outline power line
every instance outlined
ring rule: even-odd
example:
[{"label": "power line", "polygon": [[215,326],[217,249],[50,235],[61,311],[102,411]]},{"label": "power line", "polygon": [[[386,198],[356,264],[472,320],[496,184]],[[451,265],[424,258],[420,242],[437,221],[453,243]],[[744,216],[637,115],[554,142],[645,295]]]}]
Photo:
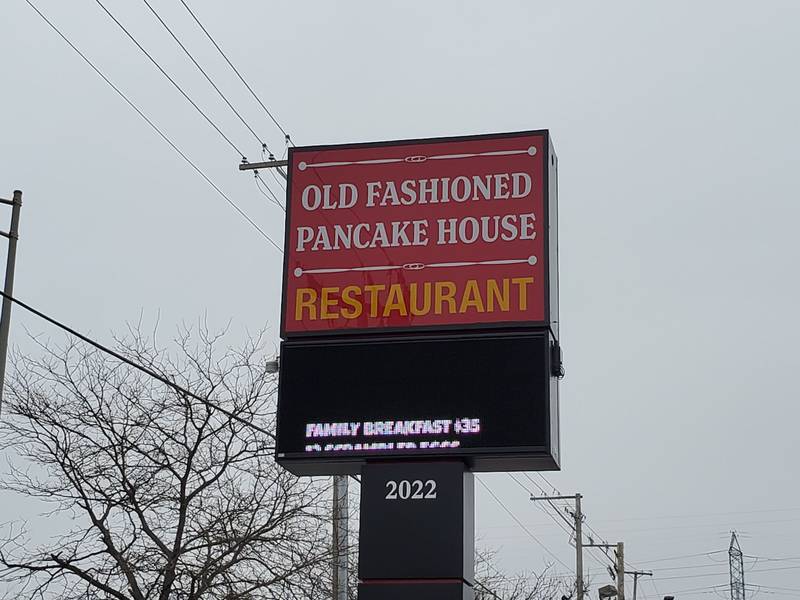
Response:
[{"label": "power line", "polygon": [[[285,184],[286,178],[285,174],[281,171],[282,176],[283,175],[284,180],[282,181],[275,172],[277,169],[270,168],[269,170],[273,178],[276,182],[281,190],[285,193],[286,192],[286,188]],[[262,148],[262,161],[275,160],[275,155],[267,150],[269,149]],[[283,157],[280,159],[283,160]],[[284,156],[285,158],[285,151]]]},{"label": "power line", "polygon": [[705,586],[688,589],[682,590],[672,590],[672,593],[678,594],[681,593],[686,593],[702,591],[706,590],[710,590],[716,588],[726,587],[729,584],[716,584],[718,585]]},{"label": "power line", "polygon": [[281,181],[279,177],[275,174],[274,169],[270,169],[270,171],[272,175],[279,187],[281,189],[285,192],[286,192],[286,188],[284,182]]},{"label": "power line", "polygon": [[727,552],[727,550],[716,550],[718,551],[713,551],[701,553],[682,555],[672,556],[663,558],[647,560],[643,561],[638,561],[638,564],[649,564],[657,562],[665,562],[669,561],[682,559],[687,558],[704,557]]},{"label": "power line", "polygon": [[268,149],[267,145],[241,115],[207,73],[189,51],[169,26],[154,8],[148,0],[143,0],[144,3],[186,55],[227,105],[261,145],[264,148]]},{"label": "power line", "polygon": [[[603,560],[598,558],[599,555],[609,561],[612,567],[616,567],[616,562],[608,553],[608,549],[589,546],[588,549],[590,553],[599,564],[604,564]],[[540,473],[536,473],[555,495],[563,495],[555,485],[554,485]],[[584,524],[591,533],[603,543],[607,543],[605,539],[596,532],[585,520],[585,513],[584,516]],[[540,489],[544,495],[549,495],[543,486],[537,483],[526,473],[526,478]],[[549,501],[551,505],[553,501]],[[596,552],[599,554],[594,554]]]},{"label": "power line", "polygon": [[[553,509],[558,518],[565,522],[570,529],[571,533],[574,533],[574,524],[568,519],[562,513],[552,500],[548,498],[546,501]],[[528,474],[523,472],[522,475],[541,492],[543,496],[547,496],[548,492],[532,479]],[[556,517],[553,514],[546,510],[545,506],[541,504],[536,505],[540,506],[543,512],[555,520]],[[531,492],[526,489],[529,493]]]},{"label": "power line", "polygon": [[712,516],[725,516],[745,514],[770,513],[773,512],[796,512],[800,511],[800,507],[788,508],[776,508],[752,510],[705,513],[684,514],[676,515],[662,515],[646,517],[629,517],[614,519],[604,519],[603,522],[616,522],[639,521],[667,520],[693,518],[699,518]]},{"label": "power line", "polygon": [[[536,504],[541,507],[542,511],[556,521],[556,516],[565,522],[572,532],[574,534],[574,524],[562,514],[562,512],[552,499],[548,498],[546,500],[548,506],[549,504],[555,513],[548,512],[543,504]],[[548,492],[542,486],[532,479],[529,474],[523,472],[522,475],[533,485],[538,489],[543,496],[547,496]]]},{"label": "power line", "polygon": [[[612,566],[616,566],[616,562],[609,554],[609,548],[596,548],[590,547],[590,548],[598,551],[608,560],[612,563]],[[598,539],[604,544],[608,544],[607,540],[602,537],[589,523],[585,523],[586,527],[590,533],[594,534],[594,538]],[[630,568],[630,564],[626,561],[625,562]]]},{"label": "power line", "polygon": [[181,94],[195,109],[218,133],[234,150],[240,157],[245,158],[244,154],[239,149],[230,139],[191,98],[183,89],[161,66],[153,57],[138,41],[128,30],[105,6],[100,0],[94,0],[101,8],[153,64],[162,74]]},{"label": "power line", "polygon": [[282,254],[282,248],[260,227],[226,194],[148,117],[139,107],[135,104],[79,49],[29,0],[24,0],[61,38],[73,50],[134,110],[184,161],[188,164],[231,206],[274,247]]},{"label": "power line", "polygon": [[[580,507],[581,496],[577,494],[569,499],[574,499],[575,505],[574,511],[564,508],[574,517],[574,524],[564,516],[559,508],[554,502],[554,498],[550,498],[548,492],[539,484],[530,477],[527,473],[523,473],[530,483],[534,485],[542,494],[543,498],[538,500],[546,500],[556,514],[549,512],[544,505],[540,505],[541,509],[554,520],[557,525],[575,540],[575,547],[577,552],[576,565],[576,588],[580,590],[579,596],[583,596],[584,585],[582,580],[584,571],[583,564],[583,536],[581,527],[585,519]],[[528,492],[532,501],[535,496],[512,475],[508,475]],[[603,555],[610,563],[613,568],[615,561],[605,553]],[[560,523],[560,519],[566,523],[569,528],[564,528]],[[568,499],[558,492],[555,496],[561,496],[563,500]],[[589,546],[590,551],[600,548]],[[557,492],[555,487],[551,486],[553,490]],[[604,564],[602,558],[599,563]]]},{"label": "power line", "polygon": [[[260,192],[269,200],[277,205],[285,214],[286,209],[283,203],[280,202],[280,201],[271,189],[263,179],[262,179],[258,170],[254,170],[256,184]],[[266,192],[262,189],[260,184],[262,184],[266,190]]]},{"label": "power line", "polygon": [[[263,152],[265,150],[271,154],[268,146],[244,118],[206,71],[199,63],[192,54],[148,0],[142,0],[146,6],[203,76],[236,116],[260,144]],[[173,84],[177,85],[154,60],[119,22],[119,21],[112,16],[98,0],[96,0],[107,13],[128,35],[138,46]],[[267,193],[271,196],[274,203],[277,204],[285,213],[285,208],[275,196],[271,190],[263,180],[261,181],[267,189]],[[259,186],[259,190],[263,195],[264,193]],[[257,172],[255,177],[260,179]],[[184,96],[188,98],[185,93]]]},{"label": "power line", "polygon": [[[267,144],[261,138],[229,100],[226,96],[192,54],[148,0],[142,0],[146,6],[203,76],[236,116],[261,145],[263,155],[264,150],[273,155]],[[183,91],[175,82],[153,58],[133,37],[109,11],[102,4],[99,0],[95,0],[122,29],[171,82],[183,93]],[[266,188],[266,192],[257,184],[258,190],[285,212],[285,208],[266,183],[256,171],[255,176]],[[193,102],[194,108],[199,108]],[[189,95],[183,94],[188,99]],[[241,156],[242,153],[237,150]]]},{"label": "power line", "polygon": [[491,496],[497,503],[527,534],[533,540],[549,554],[559,563],[566,568],[571,568],[567,565],[559,558],[525,526],[523,522],[516,516],[482,480],[476,477],[478,482]]},{"label": "power line", "polygon": [[[600,548],[589,546],[590,551],[599,551],[602,556],[607,560],[611,562],[612,567],[616,567],[616,562],[609,554],[609,548]],[[588,530],[598,539],[605,544],[609,543],[586,521],[585,525]],[[557,487],[550,482],[545,476],[538,472],[537,473],[542,480],[542,481],[559,495],[561,494]],[[624,562],[624,566],[632,570],[636,570],[632,564],[626,560]],[[603,560],[598,560],[599,563],[603,564]]]},{"label": "power line", "polygon": [[276,119],[237,69],[198,18],[188,5],[185,0],[180,0],[183,5],[206,36],[238,77],[275,125],[284,134],[286,141],[292,143],[289,135]]},{"label": "power line", "polygon": [[760,588],[764,588],[772,590],[777,590],[795,592],[800,592],[800,588],[789,588],[774,586],[763,585],[752,583],[746,585]]},{"label": "power line", "polygon": [[[689,578],[708,577],[722,575],[729,575],[728,571],[723,572],[702,574],[687,575],[683,576],[680,575],[654,578],[656,580],[665,580]],[[764,569],[752,569],[747,571],[747,573],[757,573],[800,569],[800,565],[795,566],[785,567],[776,567]]]},{"label": "power line", "polygon": [[[568,527],[565,527],[558,518],[547,511],[541,506],[542,511],[550,517],[556,524],[559,528],[570,536],[574,536],[574,529],[571,523],[567,522]],[[527,488],[511,473],[507,473],[508,476],[527,493],[531,496],[535,495]],[[566,518],[563,519],[566,521]]]},{"label": "power line", "polygon": [[715,562],[699,565],[685,565],[670,567],[658,567],[657,569],[659,573],[666,571],[680,571],[688,569],[700,569],[719,568],[720,563]]},{"label": "power line", "polygon": [[275,440],[274,434],[222,407],[207,398],[202,397],[186,389],[155,371],[128,358],[116,351],[92,339],[69,326],[17,299],[0,290],[1,295],[29,312],[97,349],[157,380],[180,393],[190,397],[236,421]]},{"label": "power line", "polygon": [[757,561],[772,562],[796,561],[800,560],[800,556],[798,557],[789,557],[775,558],[763,557],[751,555],[743,554],[745,558],[757,560]]}]

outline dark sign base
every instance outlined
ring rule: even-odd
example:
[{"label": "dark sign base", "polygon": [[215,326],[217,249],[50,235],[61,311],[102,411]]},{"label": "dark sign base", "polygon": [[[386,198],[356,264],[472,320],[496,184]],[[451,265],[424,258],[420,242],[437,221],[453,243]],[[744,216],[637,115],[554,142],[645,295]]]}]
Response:
[{"label": "dark sign base", "polygon": [[358,600],[473,600],[474,592],[472,587],[458,580],[439,580],[427,581],[422,580],[408,583],[382,582],[358,583]]},{"label": "dark sign base", "polygon": [[397,462],[389,464],[369,464],[362,470],[359,539],[359,579],[366,583],[377,580],[398,582],[402,581],[438,580],[474,582],[474,475],[466,471],[463,463],[455,461],[424,462]]}]

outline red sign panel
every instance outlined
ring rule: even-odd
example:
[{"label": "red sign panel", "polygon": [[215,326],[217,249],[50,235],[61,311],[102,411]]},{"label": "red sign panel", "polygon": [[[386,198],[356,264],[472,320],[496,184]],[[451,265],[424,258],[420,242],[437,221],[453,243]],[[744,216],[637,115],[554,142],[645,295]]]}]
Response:
[{"label": "red sign panel", "polygon": [[462,327],[510,324],[548,324],[548,301],[548,135],[542,132],[371,144],[291,148],[286,240],[282,329],[284,336],[338,333],[384,329]]}]

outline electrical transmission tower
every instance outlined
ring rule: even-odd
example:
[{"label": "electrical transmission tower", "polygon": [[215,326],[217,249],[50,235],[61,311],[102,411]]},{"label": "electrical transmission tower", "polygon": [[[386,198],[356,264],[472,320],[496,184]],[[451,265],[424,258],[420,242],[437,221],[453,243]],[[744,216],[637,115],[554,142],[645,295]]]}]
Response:
[{"label": "electrical transmission tower", "polygon": [[735,532],[732,532],[731,540],[729,550],[730,580],[731,600],[745,600],[745,589],[743,559],[743,555]]}]

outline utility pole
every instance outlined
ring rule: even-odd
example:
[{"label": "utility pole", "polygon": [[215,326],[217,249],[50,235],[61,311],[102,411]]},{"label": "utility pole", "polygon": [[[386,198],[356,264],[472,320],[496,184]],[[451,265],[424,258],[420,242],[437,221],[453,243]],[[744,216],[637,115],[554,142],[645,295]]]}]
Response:
[{"label": "utility pole", "polygon": [[[589,539],[591,543],[584,545],[582,537],[582,524],[584,517],[581,506],[582,495],[577,493],[571,496],[545,496],[539,497],[531,496],[531,501],[574,500],[575,504],[575,511],[571,513],[574,518],[576,557],[576,600],[583,600],[586,591],[584,586],[583,571],[583,560],[582,555],[584,547],[615,548],[616,562],[617,600],[625,600],[624,589],[624,543],[619,541],[616,545],[603,543],[597,544],[592,541],[591,536]],[[636,600],[637,581],[635,576],[634,583],[634,600]]]},{"label": "utility pole", "polygon": [[575,493],[575,510],[574,514],[575,526],[576,569],[576,590],[577,600],[583,600],[584,590],[585,590],[583,578],[583,555],[582,532],[582,526],[583,516],[581,506],[581,501],[582,495],[579,493]]},{"label": "utility pole", "polygon": [[637,594],[638,578],[642,576],[651,576],[654,574],[650,571],[640,571],[625,571],[626,574],[633,575],[634,579],[633,594],[633,600],[637,600]]},{"label": "utility pole", "polygon": [[[348,538],[349,528],[348,520],[349,516],[348,507],[348,476],[336,475],[333,479],[333,497],[332,520],[333,529],[332,552],[332,600],[348,600],[348,552],[349,542]],[[284,180],[288,178],[284,169],[288,165],[288,160],[275,160],[274,156],[270,154],[268,161],[252,163],[243,158],[239,167],[239,171],[254,171],[257,177],[259,169],[275,168]]]},{"label": "utility pole", "polygon": [[333,512],[332,517],[333,527],[332,596],[332,600],[347,600],[348,596],[348,481],[347,475],[335,475],[333,479]]},{"label": "utility pole", "polygon": [[540,497],[530,496],[532,501],[572,500],[575,502],[575,510],[571,513],[574,519],[575,542],[576,554],[576,600],[582,600],[585,594],[585,590],[583,576],[583,550],[582,529],[583,515],[581,507],[581,500],[582,496],[579,492],[574,495],[568,496],[544,496]]},{"label": "utility pole", "polygon": [[731,600],[745,600],[745,586],[744,579],[743,556],[736,533],[732,531],[732,535],[729,550],[730,586]]},{"label": "utility pole", "polygon": [[592,543],[588,544],[584,544],[584,547],[615,548],[616,565],[615,569],[617,585],[617,600],[625,600],[624,587],[624,577],[625,573],[624,568],[624,542],[619,542],[615,544],[608,544],[604,543],[598,544]]},{"label": "utility pole", "polygon": [[624,577],[625,573],[624,566],[624,546],[623,542],[618,542],[616,547],[617,571],[617,580],[618,600],[625,600],[624,583]]},{"label": "utility pole", "polygon": [[239,170],[243,171],[250,170],[257,170],[265,168],[275,168],[286,179],[285,173],[282,169],[288,166],[288,160],[275,160],[274,158],[267,161],[261,162],[250,163],[243,160],[239,166]]},{"label": "utility pole", "polygon": [[9,200],[0,198],[0,204],[12,205],[12,211],[10,227],[8,232],[0,231],[0,234],[8,239],[8,248],[4,287],[4,294],[0,316],[0,411],[2,407],[2,398],[5,376],[8,343],[12,303],[10,299],[13,295],[13,289],[20,214],[22,202],[22,194],[21,190],[14,190],[13,199]]},{"label": "utility pole", "polygon": [[288,160],[275,160],[273,155],[270,155],[270,160],[262,162],[250,163],[243,159],[239,166],[239,171],[246,171],[250,170],[255,171],[256,177],[258,176],[258,170],[266,168],[274,168],[281,176],[284,180],[288,180],[286,172],[284,168],[288,166]]}]

